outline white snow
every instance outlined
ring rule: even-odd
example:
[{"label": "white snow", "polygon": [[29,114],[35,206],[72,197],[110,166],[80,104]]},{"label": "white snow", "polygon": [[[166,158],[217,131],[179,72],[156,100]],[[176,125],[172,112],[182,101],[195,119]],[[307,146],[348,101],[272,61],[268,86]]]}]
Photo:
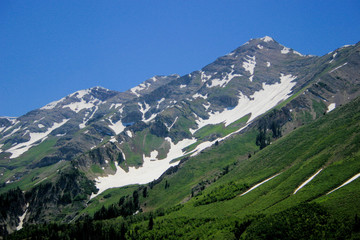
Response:
[{"label": "white snow", "polygon": [[[2,139],[4,139],[9,136],[15,133],[21,129],[21,126],[20,126],[17,128],[12,130],[12,132],[2,137]],[[9,128],[5,129],[5,131],[8,131],[6,130]],[[9,127],[10,129],[12,126]]]},{"label": "white snow", "polygon": [[252,57],[248,55],[246,56],[247,58],[243,63],[243,65],[242,65],[246,72],[247,71],[251,74],[251,78],[250,76],[249,80],[252,81],[252,77],[254,73],[254,70],[256,63],[255,59],[256,60],[255,56]]},{"label": "white snow", "polygon": [[42,124],[38,124],[39,129],[40,128],[43,128],[46,127]]},{"label": "white snow", "polygon": [[293,49],[293,53],[303,57],[305,56],[300,53],[294,50]]},{"label": "white snow", "polygon": [[208,95],[209,94],[203,95],[202,95],[198,93],[195,94],[191,97],[195,99],[198,98],[200,98],[207,99]]},{"label": "white snow", "polygon": [[172,124],[169,126],[165,123],[166,128],[167,126],[168,131],[172,130],[171,129],[174,125],[178,119],[178,116],[177,116]]},{"label": "white snow", "polygon": [[250,121],[277,105],[281,101],[287,99],[290,95],[292,87],[297,83],[291,81],[296,80],[296,76],[288,75],[281,74],[280,79],[280,83],[276,83],[272,85],[268,85],[263,82],[263,89],[255,93],[249,98],[240,92],[239,97],[238,105],[232,109],[225,109],[221,112],[210,113],[208,119],[197,119],[196,122],[198,125],[198,130],[205,126],[210,124],[214,124],[225,123],[225,127],[232,123],[250,113],[251,113]]},{"label": "white snow", "polygon": [[[208,81],[211,77],[211,75],[206,75],[203,71],[199,72],[201,73],[201,81],[204,82]],[[214,74],[215,75],[217,72],[214,73]]]},{"label": "white snow", "polygon": [[127,130],[126,133],[131,139],[133,136],[131,131],[129,130]]},{"label": "white snow", "polygon": [[22,214],[19,218],[20,221],[19,224],[16,228],[17,231],[23,228],[23,222],[28,210],[29,204],[27,204],[26,207],[26,209],[23,215]]},{"label": "white snow", "polygon": [[260,49],[263,49],[263,46],[259,44],[256,46]]},{"label": "white snow", "polygon": [[217,86],[221,87],[225,87],[234,77],[239,77],[243,75],[239,74],[234,74],[234,70],[233,70],[229,73],[224,73],[227,75],[221,79],[212,79],[211,84],[208,83],[208,87],[211,88]]},{"label": "white snow", "polygon": [[54,130],[60,127],[66,123],[70,119],[64,119],[62,122],[58,123],[54,123],[52,127],[47,129],[47,131],[45,132],[36,132],[30,133],[30,140],[26,142],[18,144],[7,150],[6,152],[12,153],[11,157],[9,158],[15,158],[19,156],[25,152],[33,146],[34,146],[34,143],[40,140],[42,141]]},{"label": "white snow", "polygon": [[[150,110],[151,106],[150,108],[150,105],[145,102],[143,103],[145,104],[138,103],[138,105],[140,108],[140,113],[141,111],[143,115],[143,119],[145,119],[145,118],[144,116],[147,111]],[[142,106],[144,105],[145,107]]]},{"label": "white snow", "polygon": [[329,63],[332,63],[337,55],[337,52],[335,52],[332,57],[332,60],[329,61]]},{"label": "white snow", "polygon": [[347,62],[343,64],[330,71],[330,73],[331,73],[346,65],[347,63]]},{"label": "white snow", "polygon": [[99,99],[97,99],[92,96],[89,98],[92,100],[88,101],[88,102],[83,99],[84,96],[91,93],[91,89],[87,89],[85,90],[80,90],[68,96],[71,97],[76,97],[76,98],[81,101],[71,103],[63,106],[62,108],[69,108],[73,111],[77,113],[84,109],[89,109],[102,103]]},{"label": "white snow", "polygon": [[339,189],[355,180],[360,177],[360,173],[357,174],[348,180],[340,186],[327,193],[327,195]]},{"label": "white snow", "polygon": [[79,128],[81,129],[85,127],[87,122],[93,117],[95,113],[98,109],[98,106],[95,106],[95,108],[92,113],[90,117],[86,119],[87,115],[88,117],[89,112],[86,113],[84,119],[83,118],[83,123],[79,124]]},{"label": "white snow", "polygon": [[271,65],[271,63],[269,62],[267,62],[267,67],[270,67]]},{"label": "white snow", "polygon": [[281,51],[282,54],[288,54],[290,52],[290,48],[284,47]]},{"label": "white snow", "polygon": [[328,106],[327,113],[330,112],[336,108],[336,103],[332,103]]},{"label": "white snow", "polygon": [[112,125],[108,125],[108,127],[110,127],[115,133],[117,135],[124,131],[125,127],[126,128],[121,121],[121,120],[118,121],[114,123],[113,123],[110,118],[109,120],[111,124]]},{"label": "white snow", "polygon": [[250,192],[258,187],[272,179],[281,174],[282,173],[279,173],[259,183],[252,187],[248,190],[239,196],[242,196]]},{"label": "white snow", "polygon": [[[166,98],[163,98],[159,100],[157,104],[157,108],[156,106],[157,110],[159,108],[161,103],[166,100],[164,99]],[[185,84],[185,86],[186,86],[186,85]],[[180,87],[181,87],[181,86],[180,85]]]},{"label": "white snow", "polygon": [[322,167],[320,170],[319,170],[304,182],[292,193],[295,194],[302,188],[306,185],[318,175],[323,169]]},{"label": "white snow", "polygon": [[149,83],[142,83],[137,86],[130,89],[130,91],[136,95],[138,97],[141,95],[138,92],[146,89],[150,87],[151,84]]},{"label": "white snow", "polygon": [[260,39],[265,42],[269,42],[274,41],[271,37],[267,36],[264,37]]},{"label": "white snow", "polygon": [[206,110],[208,110],[208,109],[211,105],[212,104],[208,102],[208,105],[204,104],[203,105]]},{"label": "white snow", "polygon": [[150,105],[145,102],[144,103],[145,107],[142,107],[144,106],[140,103],[138,103],[139,107],[140,107],[140,111],[141,111],[143,116],[142,117],[142,121],[147,122],[145,123],[149,122],[154,119],[157,115],[158,114],[152,114],[147,120],[145,117],[145,113],[151,108]]},{"label": "white snow", "polygon": [[188,85],[185,85],[181,84],[180,87],[180,88],[184,88]]},{"label": "white snow", "polygon": [[[110,109],[115,108],[116,109],[122,106],[122,104],[120,103],[114,104],[116,103],[112,103],[110,107],[108,108]],[[121,107],[120,111],[122,112],[123,109]]]},{"label": "white snow", "polygon": [[174,144],[170,138],[165,138],[170,144],[170,149],[165,159],[159,160],[156,157],[159,153],[155,150],[151,152],[150,157],[143,156],[144,161],[142,167],[137,168],[133,167],[129,167],[128,173],[118,166],[116,166],[117,170],[115,174],[104,177],[98,177],[96,180],[96,186],[99,190],[97,194],[94,194],[90,197],[93,198],[107,189],[111,188],[120,187],[132,184],[145,184],[150,182],[156,179],[162,175],[169,167],[177,165],[180,162],[170,163],[171,160],[181,157],[185,153],[181,150],[197,141],[194,139],[185,139],[181,141],[176,144]]}]

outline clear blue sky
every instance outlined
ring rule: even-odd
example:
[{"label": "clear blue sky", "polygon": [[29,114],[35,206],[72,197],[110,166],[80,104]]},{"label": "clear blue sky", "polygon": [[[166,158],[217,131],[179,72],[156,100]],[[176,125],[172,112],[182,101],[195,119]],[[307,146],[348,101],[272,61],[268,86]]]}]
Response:
[{"label": "clear blue sky", "polygon": [[113,90],[124,91],[155,75],[166,75],[175,73],[183,75],[199,69],[217,58],[233,50],[250,39],[269,35],[282,44],[304,54],[323,55],[343,45],[357,43],[360,39],[360,1],[356,0],[322,0],[264,1],[249,0],[245,1],[217,0],[161,0],[73,1],[62,0],[54,1],[32,1],[0,0],[0,116],[20,116],[31,110],[41,107],[52,101],[57,100],[75,91],[96,86],[102,86]]}]

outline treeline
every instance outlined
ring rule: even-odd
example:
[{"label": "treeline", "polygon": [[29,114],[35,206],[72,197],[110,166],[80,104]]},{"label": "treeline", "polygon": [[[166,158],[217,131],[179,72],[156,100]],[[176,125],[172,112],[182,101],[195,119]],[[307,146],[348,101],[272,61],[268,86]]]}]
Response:
[{"label": "treeline", "polygon": [[[102,207],[99,211],[95,212],[94,216],[94,220],[101,220],[114,218],[120,216],[125,217],[133,215],[135,213],[140,210],[139,197],[139,190],[135,190],[132,195],[133,196],[126,196],[121,197],[118,203],[110,205],[108,208]],[[146,189],[148,188],[143,188]]]},{"label": "treeline", "polygon": [[[87,218],[72,224],[55,224],[33,225],[27,226],[23,229],[8,236],[6,239],[243,239],[247,240],[258,239],[359,239],[360,235],[360,218],[356,215],[351,218],[346,218],[338,219],[328,213],[324,208],[317,204],[304,203],[276,214],[251,216],[243,219],[233,217],[213,218],[192,218],[182,217],[172,218],[165,216],[169,213],[164,211],[149,213],[142,213],[134,216],[120,217],[108,220],[104,220],[98,221]],[[176,207],[171,211],[177,211],[180,207]]]}]

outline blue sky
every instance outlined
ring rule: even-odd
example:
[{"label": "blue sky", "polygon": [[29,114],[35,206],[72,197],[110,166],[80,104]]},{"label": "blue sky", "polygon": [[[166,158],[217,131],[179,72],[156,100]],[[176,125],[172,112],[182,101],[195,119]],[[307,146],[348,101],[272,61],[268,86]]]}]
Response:
[{"label": "blue sky", "polygon": [[157,0],[77,1],[31,1],[1,0],[0,5],[0,116],[19,116],[59,99],[75,91],[96,86],[102,86],[111,90],[124,91],[155,75],[186,74],[199,69],[251,39],[269,35],[282,44],[304,54],[323,55],[344,45],[357,43],[360,39],[360,1],[356,0],[279,1],[183,0],[155,1]]}]

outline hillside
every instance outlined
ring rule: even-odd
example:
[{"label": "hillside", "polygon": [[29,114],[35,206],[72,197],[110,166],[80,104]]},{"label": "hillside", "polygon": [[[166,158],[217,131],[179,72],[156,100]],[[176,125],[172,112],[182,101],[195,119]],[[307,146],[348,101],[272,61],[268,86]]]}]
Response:
[{"label": "hillside", "polygon": [[[5,235],[26,225],[55,222],[69,223],[89,217],[97,219],[120,216],[126,217],[139,212],[150,212],[170,208],[172,212],[165,218],[180,219],[200,216],[210,218],[224,214],[231,217],[242,218],[249,214],[276,213],[310,200],[318,200],[321,205],[334,204],[319,197],[356,174],[357,169],[356,121],[352,119],[349,107],[338,108],[349,101],[355,109],[353,100],[360,96],[360,44],[345,46],[321,57],[303,55],[280,44],[270,37],[253,39],[228,54],[217,59],[200,70],[184,75],[156,76],[125,92],[121,93],[98,87],[79,91],[15,119],[0,118],[0,192],[3,199],[12,199],[12,205],[6,200],[2,206],[1,233]],[[305,190],[317,180],[324,185],[309,192]],[[314,179],[294,194],[290,194],[312,175]],[[243,196],[238,195],[266,180],[262,185]],[[253,195],[266,186],[273,186],[265,194]],[[345,117],[341,123],[339,113],[341,108]],[[341,175],[324,180],[338,172],[341,167]],[[332,122],[350,127],[337,128]],[[339,189],[328,196],[336,196]],[[247,200],[240,203],[238,199]]]},{"label": "hillside", "polygon": [[[113,236],[141,239],[213,238],[220,239],[274,239],[278,238],[299,239],[319,238],[323,239],[354,238],[359,237],[360,229],[358,200],[360,196],[359,183],[360,163],[359,159],[360,149],[360,98],[357,99],[321,117],[314,122],[299,128],[246,159],[240,149],[244,147],[244,135],[237,136],[182,163],[177,171],[164,177],[152,187],[150,185],[141,187],[141,194],[147,187],[147,195],[139,194],[140,206],[157,207],[158,211],[105,221],[87,222],[89,232],[102,229],[98,236],[109,239]],[[206,175],[208,179],[214,178],[207,188],[195,193],[189,192],[190,188],[183,186],[191,186],[190,182],[205,174],[195,170],[195,165],[219,170],[219,162],[226,162],[229,155],[235,157],[227,162],[233,164],[225,166],[219,174]],[[24,228],[14,238],[30,233],[43,234],[55,225]],[[81,221],[72,227],[63,225],[57,227],[62,230],[64,235],[75,236],[78,230],[85,227],[85,222]],[[178,200],[170,198],[176,194],[189,197],[185,204],[177,205]],[[109,212],[103,210],[103,215],[94,215],[105,219]],[[165,205],[173,208],[160,208]]]}]

